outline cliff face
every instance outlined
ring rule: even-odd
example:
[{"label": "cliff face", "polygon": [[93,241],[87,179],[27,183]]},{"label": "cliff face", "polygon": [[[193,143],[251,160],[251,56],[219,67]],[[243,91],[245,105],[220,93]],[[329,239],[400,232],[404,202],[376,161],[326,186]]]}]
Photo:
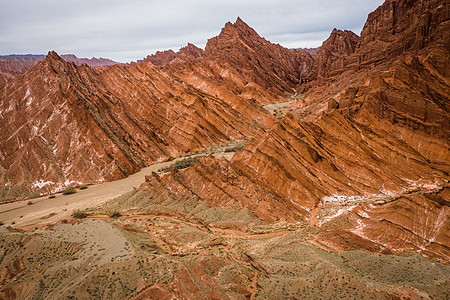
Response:
[{"label": "cliff face", "polygon": [[346,30],[345,31],[334,29],[327,40],[322,44],[314,58],[313,76],[318,77],[327,77],[337,70],[341,70],[344,66],[346,57],[354,53],[357,45],[359,41],[359,37],[353,32]]},{"label": "cliff face", "polygon": [[358,48],[359,56],[359,63],[367,64],[392,58],[410,50],[420,50],[430,44],[437,43],[441,43],[449,48],[450,39],[448,35],[448,20],[450,17],[449,4],[447,0],[442,1],[438,0],[425,1],[401,0],[389,0],[369,15],[361,34],[361,40]]},{"label": "cliff face", "polygon": [[429,1],[421,0],[417,1],[411,0],[388,0],[369,15],[359,38],[350,31],[333,30],[329,38],[324,42],[315,59],[313,71],[309,76],[329,77],[350,71],[356,72],[362,69],[368,72],[380,65],[388,63],[405,54],[423,49],[428,45],[439,46],[450,49],[450,39],[448,33],[450,13],[448,1],[433,0]]}]

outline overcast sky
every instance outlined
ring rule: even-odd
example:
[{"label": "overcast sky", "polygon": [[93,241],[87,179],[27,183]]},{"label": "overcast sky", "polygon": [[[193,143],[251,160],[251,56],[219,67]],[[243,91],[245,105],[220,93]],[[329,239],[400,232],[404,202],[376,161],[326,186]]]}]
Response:
[{"label": "overcast sky", "polygon": [[317,47],[326,39],[333,28],[352,30],[359,35],[368,14],[384,2],[383,0],[246,0],[166,0],[162,1],[122,0],[0,0],[0,54],[45,54],[50,50],[54,50],[60,54],[73,53],[79,57],[105,57],[122,62],[140,59],[159,50],[171,49],[176,50],[190,42],[203,48],[208,38],[216,36],[227,21],[233,22],[239,16],[262,36],[274,43],[278,43],[288,48],[309,47]]}]

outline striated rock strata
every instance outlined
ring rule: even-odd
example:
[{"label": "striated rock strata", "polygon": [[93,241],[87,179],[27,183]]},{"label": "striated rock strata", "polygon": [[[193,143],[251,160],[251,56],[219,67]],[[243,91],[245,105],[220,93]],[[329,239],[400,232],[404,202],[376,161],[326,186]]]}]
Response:
[{"label": "striated rock strata", "polygon": [[[242,151],[237,152],[228,167],[219,168],[224,162],[209,160],[207,166],[218,166],[213,169],[204,169],[215,174],[212,178],[198,174],[207,162],[201,161],[186,170],[148,181],[141,189],[162,191],[175,185],[186,195],[193,196],[199,194],[199,198],[220,205],[226,205],[223,199],[240,203],[251,210],[254,215],[270,223],[277,218],[292,222],[292,213],[296,220],[309,220],[314,226],[318,208],[337,206],[360,217],[346,216],[357,229],[341,234],[358,241],[359,247],[369,244],[372,251],[416,251],[428,256],[448,261],[448,228],[445,216],[448,212],[448,194],[445,188],[448,184],[450,168],[449,135],[449,50],[447,46],[449,37],[448,7],[440,1],[400,1],[387,1],[370,15],[359,40],[354,34],[335,30],[319,51],[313,71],[321,75],[304,97],[292,106],[292,114],[288,114],[271,129],[264,131],[250,140]],[[261,214],[258,209],[264,198],[260,196],[253,200],[242,186],[252,186],[253,190],[272,196],[277,206],[284,207],[281,212],[270,207],[268,215]],[[417,188],[422,192],[427,192],[427,187],[444,188],[444,192],[434,196],[407,195]],[[233,191],[225,197],[218,191],[205,194],[201,187],[220,187],[220,191]],[[423,24],[423,14],[429,14],[427,29],[417,31],[411,24]],[[239,180],[223,180],[230,170],[239,170]],[[381,235],[376,233],[383,229],[392,230],[392,234]],[[371,206],[376,199],[384,201],[377,206]],[[211,45],[219,47],[220,43],[212,41]],[[230,39],[241,37],[230,33]],[[171,197],[184,197],[172,192]],[[395,197],[397,201],[389,202],[389,197]],[[196,179],[192,185],[191,177]]]},{"label": "striated rock strata", "polygon": [[252,128],[270,126],[270,116],[261,108],[252,103],[240,101],[238,97],[230,98],[227,102],[198,90],[191,86],[185,86],[178,79],[148,63],[127,67],[117,66],[98,72],[87,66],[77,66],[66,62],[52,51],[45,60],[23,75],[8,83],[2,91],[0,121],[2,128],[9,128],[1,133],[1,165],[4,171],[3,182],[14,185],[31,183],[33,188],[44,187],[51,189],[71,181],[88,183],[104,180],[114,180],[130,174],[151,162],[165,160],[185,152],[205,147],[210,144],[233,139],[242,139],[251,135]]}]

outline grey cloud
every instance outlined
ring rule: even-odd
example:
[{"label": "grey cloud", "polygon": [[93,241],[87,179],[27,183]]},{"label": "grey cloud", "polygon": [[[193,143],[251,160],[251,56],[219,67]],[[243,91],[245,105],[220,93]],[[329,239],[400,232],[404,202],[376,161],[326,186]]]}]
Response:
[{"label": "grey cloud", "polygon": [[203,47],[208,39],[218,34],[227,21],[233,21],[239,16],[251,26],[262,36],[273,42],[289,47],[312,47],[319,46],[333,28],[350,29],[359,34],[368,14],[383,2],[382,0],[324,0],[320,1],[300,0],[269,1],[265,0],[234,0],[222,1],[200,0],[187,1],[175,0],[155,1],[133,0],[113,0],[109,1],[97,0],[39,0],[2,0],[2,9],[0,13],[0,54],[21,53],[45,53],[49,50],[55,50],[59,53],[73,53],[81,57],[104,56],[120,61],[136,60],[156,51],[171,48],[175,50],[189,42]]}]

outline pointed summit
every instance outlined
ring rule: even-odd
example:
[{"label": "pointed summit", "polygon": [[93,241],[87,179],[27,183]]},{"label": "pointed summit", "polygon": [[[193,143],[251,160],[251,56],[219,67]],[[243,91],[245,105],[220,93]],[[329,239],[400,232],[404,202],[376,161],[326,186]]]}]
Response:
[{"label": "pointed summit", "polygon": [[327,76],[336,69],[334,68],[340,68],[339,64],[333,66],[333,63],[340,60],[343,56],[354,54],[358,43],[360,39],[360,37],[351,31],[347,30],[341,30],[334,28],[330,35],[328,39],[324,41],[317,54],[314,65],[314,70],[315,76]]},{"label": "pointed summit", "polygon": [[359,41],[359,36],[351,31],[349,30],[339,30],[334,28],[329,37],[326,41],[324,41],[320,49],[323,51],[327,50],[334,55],[351,54],[355,52],[356,46]]},{"label": "pointed summit", "polygon": [[[310,55],[303,53],[292,51],[281,46],[273,44],[262,37],[238,16],[235,23],[227,22],[221,31],[219,35],[208,40],[204,53],[204,57],[215,61],[223,66],[232,66],[233,70],[239,70],[239,76],[246,76],[244,81],[253,82],[261,87],[261,90],[269,87],[276,94],[288,93],[297,85],[304,74],[309,71],[312,65],[312,59]],[[264,98],[259,95],[258,98]]]},{"label": "pointed summit", "polygon": [[237,25],[244,25],[248,27],[248,25],[238,16],[234,24]]},{"label": "pointed summit", "polygon": [[56,60],[62,60],[62,58],[53,50],[51,51],[49,51],[46,57],[48,59],[53,60],[51,59]]},{"label": "pointed summit", "polygon": [[258,41],[262,39],[254,29],[253,29],[247,24],[239,17],[235,20],[235,23],[227,22],[221,31],[219,35],[208,40],[205,50],[205,54],[213,54],[220,50],[220,49],[233,47],[244,42],[248,45],[251,45]]}]

